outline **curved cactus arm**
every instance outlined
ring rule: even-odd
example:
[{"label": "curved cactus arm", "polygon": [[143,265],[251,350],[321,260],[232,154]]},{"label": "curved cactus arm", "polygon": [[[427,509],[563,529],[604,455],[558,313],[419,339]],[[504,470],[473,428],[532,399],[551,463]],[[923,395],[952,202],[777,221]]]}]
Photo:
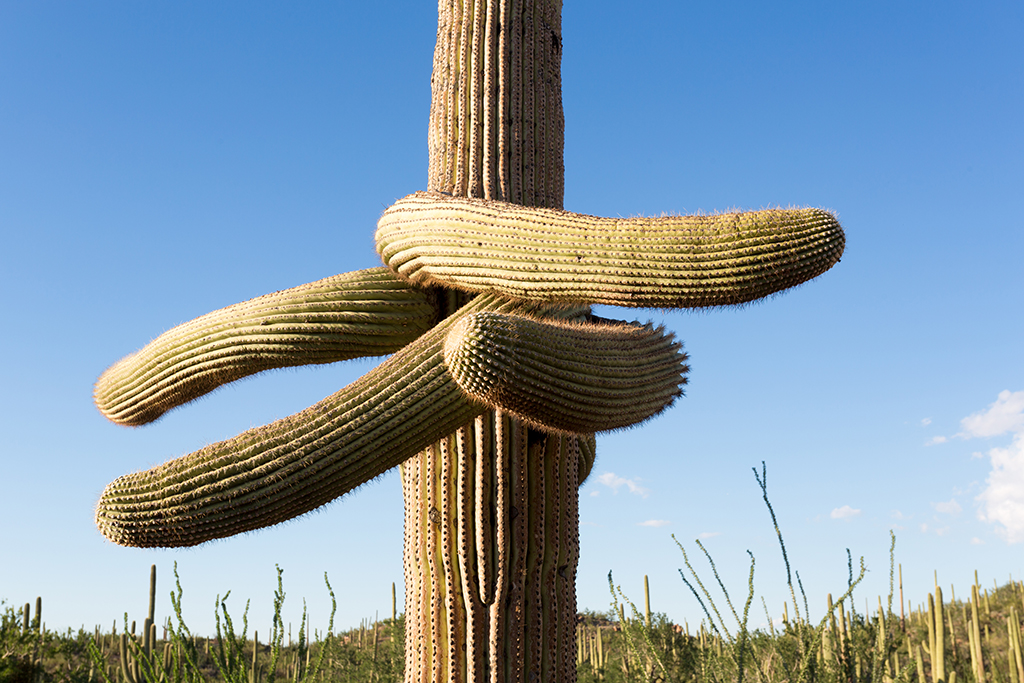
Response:
[{"label": "curved cactus arm", "polygon": [[528,424],[544,430],[582,433],[615,429],[640,423],[667,408],[682,391],[688,366],[680,344],[661,328],[624,323],[600,324],[539,320],[527,317],[486,311],[464,316],[447,335],[443,353],[451,375],[467,394],[490,407],[517,415]]},{"label": "curved cactus arm", "polygon": [[[539,307],[513,302],[494,294],[478,297],[351,385],[304,411],[148,470],[122,476],[106,487],[96,508],[96,524],[104,535],[118,544],[142,547],[172,547],[189,546],[286,521],[325,504],[390,469],[484,413],[488,407],[467,394],[452,377],[445,362],[444,346],[452,330],[466,317],[484,311],[523,315],[532,326],[540,324],[528,317],[542,312]],[[674,364],[679,382],[678,348],[667,336],[640,329],[623,334],[633,338],[639,351],[626,345],[608,355],[639,356],[617,365],[642,366],[654,346]],[[551,401],[517,405],[534,424],[570,425],[572,418],[560,417],[557,392]],[[545,378],[538,365],[531,376],[537,383],[554,385],[562,380],[557,376]],[[576,318],[581,308],[542,313]],[[617,363],[593,364],[600,373]],[[636,387],[621,385],[618,389],[635,395]],[[658,379],[652,386],[665,384],[659,373],[650,373]],[[552,350],[574,336],[562,336]],[[560,360],[547,366],[555,371]],[[541,325],[559,327],[547,320]]]},{"label": "curved cactus arm", "polygon": [[697,216],[613,219],[486,200],[459,198],[419,191],[395,203],[381,215],[376,234],[377,249],[386,264],[406,280],[419,285],[438,284],[472,292],[493,291],[516,299],[547,302],[566,301],[634,307],[682,308],[724,306],[752,301],[808,281],[829,269],[842,255],[846,238],[834,215],[821,209],[781,209]]},{"label": "curved cactus arm", "polygon": [[427,331],[439,318],[438,305],[433,293],[400,280],[389,269],[380,267],[344,274],[252,299],[208,314],[165,332],[140,350],[120,360],[103,373],[94,387],[94,401],[102,413],[117,424],[136,426],[153,421],[171,409],[195,399],[227,383],[268,369],[331,362],[366,356],[391,355]]},{"label": "curved cactus arm", "polygon": [[[352,384],[304,411],[145,471],[121,476],[105,488],[96,509],[96,524],[104,535],[118,544],[142,547],[173,547],[188,546],[276,524],[315,509],[387,471],[485,411],[485,406],[467,398],[445,369],[442,350],[445,335],[458,318],[457,314],[427,332]],[[516,310],[519,306],[495,296],[483,296],[466,306],[467,313],[479,309]]]}]

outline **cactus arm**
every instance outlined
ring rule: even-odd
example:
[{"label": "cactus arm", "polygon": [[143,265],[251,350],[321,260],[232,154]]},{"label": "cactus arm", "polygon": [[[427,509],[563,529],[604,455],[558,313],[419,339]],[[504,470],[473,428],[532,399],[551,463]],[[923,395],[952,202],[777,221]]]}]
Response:
[{"label": "cactus arm", "polygon": [[491,291],[522,300],[668,308],[724,306],[749,302],[811,280],[839,261],[846,241],[843,232],[833,214],[819,209],[780,209],[700,216],[618,219],[595,217],[553,209],[520,206],[498,201],[461,198],[419,191],[395,203],[381,216],[376,234],[377,248],[385,263],[400,276],[418,285],[436,284],[473,292]]},{"label": "cactus arm", "polygon": [[[554,355],[546,368],[551,371],[571,360],[563,347],[568,343],[590,343],[598,352],[591,371],[614,376],[622,366],[669,366],[671,371],[652,371],[647,389],[655,389],[663,402],[651,404],[643,419],[664,408],[678,393],[677,385],[682,381],[678,346],[666,335],[637,326],[616,331],[621,341],[629,337],[636,349],[625,343],[594,344],[594,337],[610,337],[604,325],[579,328],[520,317],[472,318],[479,312],[534,314],[541,310],[494,295],[485,295],[475,299],[354,383],[304,411],[146,471],[122,476],[107,486],[96,508],[96,524],[115,543],[140,547],[173,547],[188,546],[276,524],[317,508],[387,471],[486,411],[487,406],[466,394],[447,369],[444,348],[448,339],[470,337],[455,330],[468,317],[474,330],[498,329],[492,338],[508,341],[509,329],[532,330],[535,337],[551,338]],[[553,424],[557,430],[576,425],[578,420],[555,393],[550,400],[516,404],[526,417],[537,424]],[[535,394],[560,381],[560,377],[545,377],[543,365],[527,363]],[[617,390],[633,399],[645,387],[619,381]],[[620,406],[623,402],[613,386],[605,397]],[[667,376],[674,376],[676,385],[665,391]],[[537,351],[537,342],[526,346],[526,356]],[[570,317],[575,311],[543,311]],[[582,427],[611,428],[592,421]],[[474,349],[474,345],[458,343],[457,348]],[[606,385],[600,378],[590,384]]]},{"label": "cactus arm", "polygon": [[140,350],[115,363],[99,377],[94,390],[95,404],[108,419],[120,424],[134,426],[152,422],[171,409],[195,399],[227,383],[267,369],[334,362],[351,358],[392,354],[431,328],[439,316],[437,303],[430,291],[403,282],[386,268],[381,267],[340,275],[268,295],[218,310],[167,331]]},{"label": "cactus arm", "polygon": [[[441,350],[445,334],[457,319],[453,316],[412,342],[357,381],[306,410],[263,427],[256,428],[146,471],[122,476],[106,487],[96,508],[96,523],[112,542],[139,547],[182,547],[276,524],[316,508],[392,468],[432,442],[483,412],[484,407],[467,400],[445,371]],[[515,306],[492,296],[479,298],[466,308],[475,309],[490,305],[502,311]]]},{"label": "cactus arm", "polygon": [[448,333],[443,351],[450,373],[468,395],[493,409],[502,410],[520,417],[526,424],[548,432],[585,433],[615,429],[639,423],[666,409],[682,391],[688,369],[679,343],[661,328],[624,323],[606,324],[543,321],[527,317],[489,312],[479,312],[463,317]]},{"label": "cactus arm", "polygon": [[[669,334],[639,326],[559,323],[530,317],[570,317],[588,302],[640,306],[709,306],[748,302],[810,279],[838,261],[845,239],[832,214],[814,209],[620,221],[494,202],[416,193],[386,211],[378,227],[378,248],[389,267],[342,275],[223,309],[171,330],[108,370],[97,383],[96,402],[108,417],[124,424],[142,424],[224,383],[269,368],[397,352],[374,371],[307,410],[144,472],[122,476],[107,487],[96,509],[97,525],[114,542],[138,546],[184,546],[276,524],[319,507],[390,469],[489,409],[505,410],[549,432],[586,433],[636,424],[663,410],[680,394],[686,371],[685,358]],[[438,283],[486,293],[440,322],[440,303],[421,287]],[[572,301],[577,308],[551,308]]]}]

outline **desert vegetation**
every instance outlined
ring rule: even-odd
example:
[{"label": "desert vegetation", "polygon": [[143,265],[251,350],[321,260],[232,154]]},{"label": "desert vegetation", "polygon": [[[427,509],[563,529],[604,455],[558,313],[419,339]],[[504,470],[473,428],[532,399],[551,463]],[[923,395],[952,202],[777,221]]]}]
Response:
[{"label": "desert vegetation", "polygon": [[[975,582],[958,599],[952,586],[947,600],[938,582],[930,595],[904,601],[901,566],[895,562],[896,536],[891,536],[889,594],[877,597],[877,608],[858,612],[853,595],[866,570],[862,559],[856,572],[852,557],[848,557],[848,582],[836,595],[818,596],[825,617],[815,622],[797,572],[791,572],[786,547],[767,493],[766,470],[756,476],[774,524],[787,574],[790,599],[784,604],[781,622],[776,624],[763,598],[755,605],[755,558],[751,556],[749,579],[741,600],[723,584],[712,556],[698,540],[690,550],[677,540],[683,566],[679,575],[704,613],[700,623],[678,623],[651,608],[646,576],[644,601],[637,606],[608,575],[610,606],[606,611],[586,610],[576,616],[576,677],[580,683],[782,681],[1024,683],[1021,624],[1024,607],[1024,582],[1012,580],[987,588]],[[218,600],[214,636],[193,635],[180,615],[184,592],[175,566],[175,586],[170,595],[174,614],[155,621],[156,566],[150,573],[149,610],[140,627],[125,613],[107,629],[53,631],[45,627],[41,597],[21,607],[0,603],[0,682],[131,683],[321,681],[372,683],[403,680],[405,662],[405,622],[392,591],[390,617],[367,619],[355,627],[334,631],[336,596],[325,573],[325,584],[332,606],[329,621],[322,629],[310,624],[304,609],[300,625],[284,624],[280,616],[285,597],[281,567],[273,599],[274,617],[270,634],[249,633],[248,602],[240,624],[227,608],[228,593]],[[751,612],[764,615],[768,627],[750,628]]]}]

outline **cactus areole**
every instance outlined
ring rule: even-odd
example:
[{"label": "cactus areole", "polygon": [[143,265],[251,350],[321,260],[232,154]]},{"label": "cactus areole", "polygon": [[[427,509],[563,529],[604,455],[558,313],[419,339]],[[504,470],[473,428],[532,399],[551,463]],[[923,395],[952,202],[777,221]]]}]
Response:
[{"label": "cactus areole", "polygon": [[385,266],[337,276],[237,304],[176,327],[108,369],[95,384],[95,402],[106,417],[120,424],[141,425],[228,382],[268,369],[379,355],[390,356],[362,378],[296,415],[111,482],[96,507],[97,526],[110,540],[128,546],[189,546],[282,522],[317,508],[399,465],[405,503],[406,681],[575,681],[575,578],[578,556],[578,488],[594,464],[596,432],[637,424],[663,411],[681,394],[688,369],[680,344],[661,328],[596,318],[590,304],[661,308],[723,306],[752,301],[814,278],[839,261],[845,237],[833,214],[818,209],[774,210],[689,217],[606,219],[563,211],[563,116],[561,100],[561,0],[440,0],[429,126],[429,163],[427,188],[398,201],[381,217],[375,238]]}]

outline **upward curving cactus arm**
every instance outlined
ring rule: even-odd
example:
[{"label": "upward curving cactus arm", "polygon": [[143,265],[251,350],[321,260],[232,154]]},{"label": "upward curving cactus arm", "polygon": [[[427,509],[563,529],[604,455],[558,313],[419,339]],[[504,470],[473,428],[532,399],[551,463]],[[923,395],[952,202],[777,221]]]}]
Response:
[{"label": "upward curving cactus arm", "polygon": [[227,383],[268,369],[333,362],[366,356],[393,354],[431,328],[440,317],[438,303],[430,290],[407,285],[386,268],[380,267],[335,276],[264,296],[215,311],[167,331],[140,350],[115,363],[101,375],[94,389],[94,401],[105,417],[121,425],[136,426],[157,420],[165,412],[195,399]]},{"label": "upward curving cactus arm", "polygon": [[498,201],[453,197],[438,193],[417,192],[395,203],[381,216],[376,234],[377,248],[385,263],[400,276],[418,285],[443,285],[469,292],[497,292],[516,299],[549,302],[567,301],[635,307],[682,308],[724,306],[749,302],[785,290],[822,274],[841,259],[846,237],[833,214],[820,209],[780,209],[699,216],[617,219],[589,216],[560,210],[522,206]]},{"label": "upward curving cactus arm", "polygon": [[[463,376],[481,376],[503,362],[531,368],[535,396],[562,379],[549,373],[592,374],[578,384],[602,389],[586,395],[591,404],[607,403],[609,407],[584,424],[558,392],[544,399],[515,403],[515,408],[530,422],[560,431],[577,426],[604,430],[619,427],[618,407],[648,393],[659,397],[632,414],[640,421],[662,410],[678,395],[686,368],[678,344],[658,330],[636,326],[567,326],[508,314],[579,316],[581,308],[547,311],[490,294],[474,300],[351,385],[302,412],[146,471],[122,476],[106,487],[96,508],[97,526],[113,542],[140,547],[172,547],[189,546],[282,522],[327,503],[392,468],[487,411],[487,406],[468,395],[453,378],[445,362],[445,341],[470,338],[462,321],[488,339],[507,339],[510,328],[529,329],[533,342],[522,351],[497,344],[501,355],[489,357],[484,348],[456,341],[448,346],[473,350],[457,364]],[[637,381],[622,381],[622,367],[641,368]],[[521,360],[534,353],[555,360],[539,364]],[[568,365],[567,341],[582,346]],[[580,364],[579,355],[592,359]],[[496,386],[509,385],[500,378]]]}]

